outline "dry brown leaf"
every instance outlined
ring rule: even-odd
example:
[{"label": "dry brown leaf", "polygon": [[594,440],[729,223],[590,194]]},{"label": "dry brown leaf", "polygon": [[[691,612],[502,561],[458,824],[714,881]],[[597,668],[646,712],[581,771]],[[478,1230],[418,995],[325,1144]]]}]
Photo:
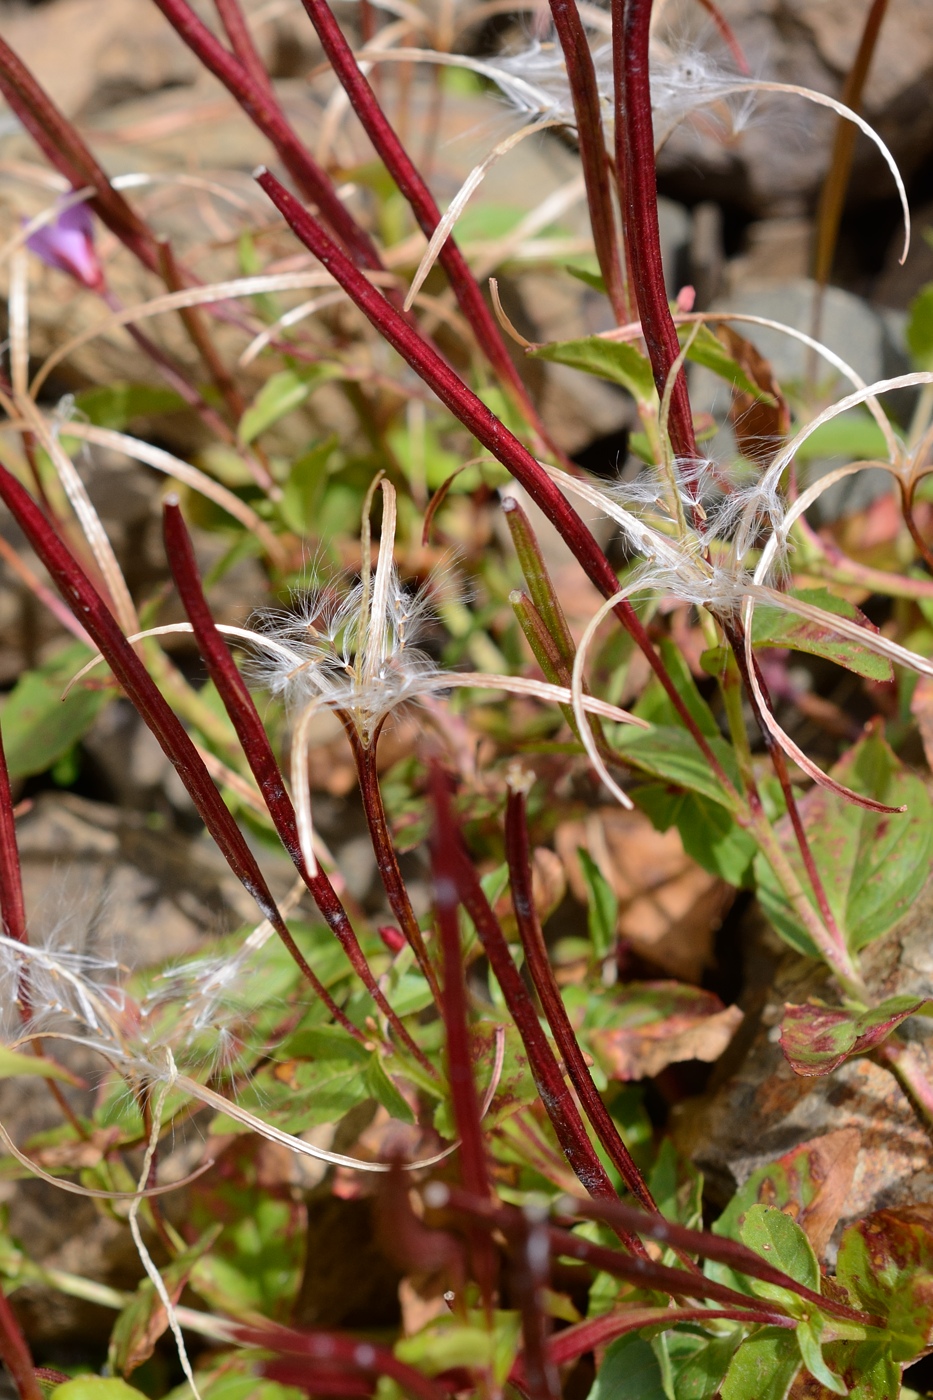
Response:
[{"label": "dry brown leaf", "polygon": [[725,1007],[714,994],[675,983],[635,983],[621,986],[614,992],[619,1004],[619,1019],[629,1023],[591,1031],[588,1038],[603,1069],[611,1078],[626,1081],[653,1077],[670,1064],[691,1060],[714,1061],[724,1052],[744,1016],[737,1006]]},{"label": "dry brown leaf", "polygon": [[658,833],[644,814],[609,807],[599,809],[584,821],[563,822],[556,830],[555,845],[564,863],[573,895],[582,903],[586,901],[586,887],[576,849],[586,847],[620,901],[619,932],[639,955],[665,972],[695,983],[712,960],[713,936],[735,895],[731,888],[696,864],[684,851],[677,829]]},{"label": "dry brown leaf", "polygon": [[753,461],[768,460],[787,434],[790,422],[789,410],[770,363],[751,342],[724,323],[716,328],[716,335],[728,353],[741,367],[748,379],[773,398],[772,404],[762,401],[734,387],[729,415],[739,449],[743,455]]}]

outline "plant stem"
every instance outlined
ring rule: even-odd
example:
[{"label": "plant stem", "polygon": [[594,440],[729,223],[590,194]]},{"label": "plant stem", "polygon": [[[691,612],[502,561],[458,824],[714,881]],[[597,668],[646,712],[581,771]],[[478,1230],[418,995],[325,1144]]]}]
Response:
[{"label": "plant stem", "polygon": [[[175,582],[211,676],[226,709],[281,840],[332,932],[337,937],[353,968],[400,1041],[431,1075],[437,1073],[386,999],[371,970],[348,917],[327,875],[320,868],[313,877],[308,872],[301,852],[294,810],[259,714],[227,646],[215,624],[203,592],[192,543],[176,500],[168,499],[163,510],[166,552]],[[350,1022],[314,974],[286,929],[286,945],[335,1019],[358,1040],[365,1040],[362,1032]]]},{"label": "plant stem", "polygon": [[874,1057],[892,1072],[911,1101],[928,1133],[933,1134],[933,1087],[918,1060],[915,1049],[894,1032],[873,1052]]},{"label": "plant stem", "polygon": [[[511,1016],[524,1045],[532,1075],[563,1152],[581,1184],[594,1199],[618,1202],[617,1193],[588,1135],[587,1130],[542,1027],[531,998],[510,951],[499,921],[493,912],[455,821],[446,790],[439,785],[437,791],[438,839],[449,845],[451,856],[450,872],[461,902],[472,919]],[[647,1254],[640,1240],[622,1227],[615,1231],[628,1250],[644,1259]]]},{"label": "plant stem", "polygon": [[519,787],[510,785],[506,817],[506,848],[512,901],[518,928],[533,983],[572,1084],[595,1132],[629,1191],[647,1210],[657,1213],[658,1208],[642,1175],[632,1158],[594,1083],[566,1011],[549,961],[544,936],[533,900],[531,867],[527,825],[525,792]]},{"label": "plant stem", "polygon": [[43,1400],[43,1393],[36,1377],[33,1360],[19,1324],[4,1292],[0,1287],[0,1357],[10,1374],[21,1400]]},{"label": "plant stem", "polygon": [[360,739],[350,719],[345,724],[356,763],[363,806],[381,880],[393,912],[414,954],[421,971],[427,981],[436,1005],[440,1005],[440,987],[401,873],[384,806],[377,772],[375,744],[366,745]]},{"label": "plant stem", "polygon": [[[428,187],[387,119],[369,82],[362,72],[326,0],[301,0],[333,69],[374,147],[407,202],[426,237],[431,238],[441,220],[440,211]],[[508,387],[542,440],[547,441],[547,435],[506,346],[501,332],[459,247],[451,234],[440,249],[439,258],[461,309],[473,331],[478,345],[499,377]]]},{"label": "plant stem", "polygon": [[[618,592],[618,578],[588,528],[535,458],[450,368],[437,353],[352,264],[323,228],[267,170],[257,175],[257,180],[297,235],[330,272],[385,339],[400,354],[471,433],[513,474],[548,517],[598,590],[608,599]],[[683,722],[726,791],[735,790],[686,705],[631,604],[626,600],[616,604],[614,611],[648,661]]]},{"label": "plant stem", "polygon": [[611,190],[608,161],[595,68],[587,36],[575,0],[550,0],[551,13],[563,53],[573,102],[581,160],[596,254],[611,306],[619,324],[625,324],[634,319],[629,293],[622,270]]},{"label": "plant stem", "polygon": [[260,84],[238,58],[225,49],[185,0],[154,0],[170,24],[206,68],[220,80],[274,147],[304,196],[315,203],[324,219],[359,265],[375,270],[382,268],[382,262],[371,239],[342,203],[329,177],[308,152],[291,127],[274,97],[268,83]]},{"label": "plant stem", "polygon": [[[634,290],[643,332],[659,397],[663,398],[669,375],[681,349],[667,300],[660,242],[649,68],[649,41],[652,0],[612,0],[612,39],[615,92],[616,161],[625,201],[623,220],[626,248],[631,258]],[[698,455],[685,373],[681,365],[671,390],[669,433],[675,459],[692,463]]]}]

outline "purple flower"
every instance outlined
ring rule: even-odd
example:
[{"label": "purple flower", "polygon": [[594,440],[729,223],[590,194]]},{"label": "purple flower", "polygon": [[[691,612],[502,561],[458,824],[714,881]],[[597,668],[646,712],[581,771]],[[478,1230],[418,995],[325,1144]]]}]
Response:
[{"label": "purple flower", "polygon": [[34,232],[27,240],[27,246],[47,265],[63,271],[91,290],[100,291],[104,284],[104,276],[94,247],[92,214],[84,202],[63,209],[54,222]]}]

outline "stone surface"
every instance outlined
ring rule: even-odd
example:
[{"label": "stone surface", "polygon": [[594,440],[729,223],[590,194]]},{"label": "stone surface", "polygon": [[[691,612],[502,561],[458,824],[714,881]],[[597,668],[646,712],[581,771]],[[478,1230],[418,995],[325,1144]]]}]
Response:
[{"label": "stone surface", "polygon": [[[729,197],[754,213],[798,213],[812,207],[825,173],[836,119],[833,113],[797,98],[761,94],[746,129],[725,145],[699,123],[677,130],[660,155],[663,178],[694,197],[720,197],[728,187]],[[847,0],[722,0],[721,10],[733,28],[757,77],[807,86],[838,98],[858,46],[868,4],[853,5]],[[933,71],[933,8],[924,0],[908,0],[889,7],[868,77],[862,111],[886,141],[907,176],[924,164],[933,149],[933,115],[928,98]],[[858,139],[852,201],[862,204],[891,199],[895,192],[879,156],[865,138]],[[697,33],[696,7],[670,6],[681,43]],[[702,40],[710,42],[709,25]]]},{"label": "stone surface", "polygon": [[[880,1207],[921,1202],[933,1198],[933,1162],[929,1137],[891,1072],[867,1058],[851,1059],[826,1078],[800,1078],[790,1069],[777,1040],[785,1002],[801,1003],[812,997],[838,1001],[827,973],[813,962],[782,950],[774,935],[760,927],[747,929],[752,974],[743,997],[748,1019],[717,1073],[717,1086],[701,1099],[689,1101],[675,1112],[675,1140],[705,1173],[712,1198],[722,1204],[752,1172],[805,1140],[842,1129],[856,1129],[861,1140],[855,1174],[842,1218],[842,1225]],[[933,912],[933,885],[930,881],[902,922],[862,954],[862,970],[876,999],[903,993],[920,997],[933,995],[933,958],[929,936]],[[928,1075],[933,1074],[933,1050],[928,1041],[929,1021],[919,1020],[903,1027]]]}]

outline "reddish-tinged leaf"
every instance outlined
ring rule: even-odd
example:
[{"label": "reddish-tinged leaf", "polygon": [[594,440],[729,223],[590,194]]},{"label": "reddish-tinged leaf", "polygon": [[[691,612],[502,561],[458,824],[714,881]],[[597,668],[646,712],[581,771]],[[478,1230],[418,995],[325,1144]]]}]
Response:
[{"label": "reddish-tinged leaf", "polygon": [[905,1362],[933,1344],[933,1205],[918,1205],[878,1211],[850,1227],[843,1236],[837,1260],[836,1281],[848,1290],[854,1301],[886,1319],[886,1333],[896,1359]]},{"label": "reddish-tinged leaf", "polygon": [[260,1328],[236,1328],[236,1336],[241,1343],[277,1353],[281,1361],[261,1363],[264,1374],[281,1377],[287,1373],[287,1383],[306,1389],[312,1394],[366,1393],[358,1389],[334,1390],[318,1384],[318,1377],[323,1375],[343,1380],[384,1375],[397,1382],[402,1391],[423,1400],[446,1400],[447,1393],[443,1387],[395,1357],[388,1348],[340,1333],[320,1331],[305,1333],[271,1325]]},{"label": "reddish-tinged leaf", "polygon": [[[830,621],[823,625],[764,603],[756,608],[753,621],[753,639],[755,647],[781,647],[803,652],[828,659],[872,681],[890,681],[894,673],[890,660],[864,648],[849,638],[841,637],[834,631]],[[792,590],[791,596],[825,611],[857,622],[869,632],[878,633],[879,629],[855,606],[824,588]]]},{"label": "reddish-tinged leaf", "polygon": [[738,1237],[749,1207],[754,1204],[777,1206],[793,1217],[806,1232],[817,1255],[822,1257],[844,1206],[857,1163],[860,1137],[856,1129],[843,1129],[804,1142],[774,1162],[756,1170],[735,1195],[726,1210],[713,1227],[716,1233]]},{"label": "reddish-tinged leaf", "polygon": [[[168,1317],[163,1301],[156,1292],[151,1280],[146,1278],[140,1284],[136,1292],[120,1314],[113,1330],[108,1356],[108,1366],[124,1375],[129,1375],[151,1356],[157,1342],[168,1327]],[[218,1224],[207,1232],[193,1247],[181,1254],[162,1271],[162,1280],[171,1303],[177,1303],[197,1261],[208,1252],[222,1229]]]},{"label": "reddish-tinged leaf", "polygon": [[710,1062],[716,1060],[727,1047],[744,1015],[737,1006],[726,1007],[714,993],[674,982],[625,983],[612,994],[611,1026],[591,1031],[589,1038],[594,1051],[606,1073],[612,1078],[625,1081],[655,1076],[668,1064],[694,1059]]},{"label": "reddish-tinged leaf", "polygon": [[801,1005],[786,1005],[781,1027],[781,1047],[794,1072],[805,1077],[826,1075],[851,1056],[866,1053],[884,1041],[890,1033],[912,1014],[933,1014],[933,1001],[903,995],[888,999],[876,1007],[861,1013],[811,1002]]},{"label": "reddish-tinged leaf", "polygon": [[[906,810],[902,812],[877,813],[861,808],[822,788],[813,788],[798,805],[808,840],[833,916],[853,954],[891,928],[909,908],[927,879],[933,857],[933,806],[924,782],[899,761],[876,726],[871,726],[863,739],[845,754],[830,775],[857,791]],[[755,861],[759,900],[778,932],[795,947],[813,957],[818,953],[763,856]],[[777,830],[788,857],[806,887],[807,881],[796,843],[785,820]]]}]

